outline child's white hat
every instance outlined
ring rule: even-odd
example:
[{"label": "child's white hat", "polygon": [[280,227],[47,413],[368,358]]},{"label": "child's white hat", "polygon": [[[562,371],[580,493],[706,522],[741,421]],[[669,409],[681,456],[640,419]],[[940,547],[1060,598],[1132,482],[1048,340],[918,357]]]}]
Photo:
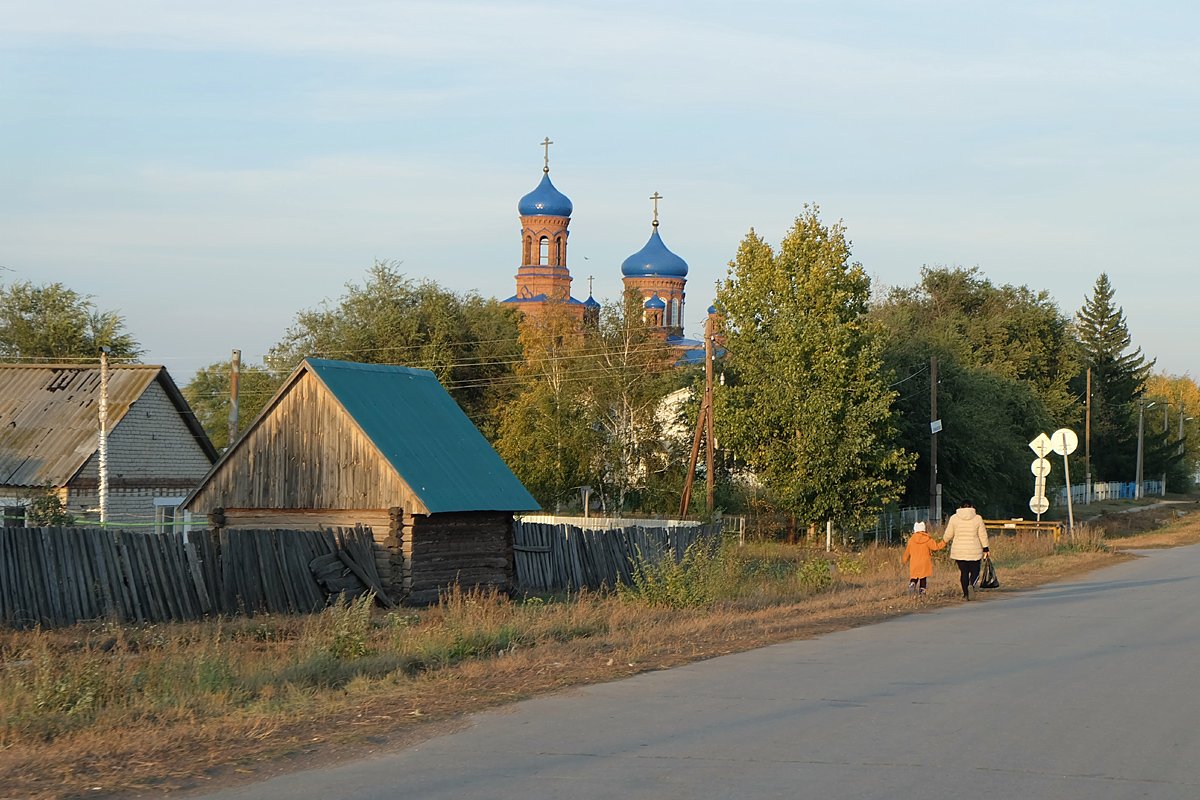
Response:
[{"label": "child's white hat", "polygon": [[915,522],[913,526],[913,532],[923,532],[927,529],[924,522]]}]

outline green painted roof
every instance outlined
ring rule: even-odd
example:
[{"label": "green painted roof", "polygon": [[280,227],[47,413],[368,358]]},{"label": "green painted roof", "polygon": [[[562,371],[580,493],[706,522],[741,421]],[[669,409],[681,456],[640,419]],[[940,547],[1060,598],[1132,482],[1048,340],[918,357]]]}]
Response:
[{"label": "green painted roof", "polygon": [[463,511],[529,511],[540,506],[430,371],[397,366],[366,364],[309,358],[304,363],[319,378],[431,513]]}]

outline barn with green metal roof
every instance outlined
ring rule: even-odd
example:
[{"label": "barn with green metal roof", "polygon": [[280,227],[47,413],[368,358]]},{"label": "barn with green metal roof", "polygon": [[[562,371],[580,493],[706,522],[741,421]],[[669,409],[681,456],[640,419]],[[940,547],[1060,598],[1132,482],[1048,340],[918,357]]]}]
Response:
[{"label": "barn with green metal roof", "polygon": [[194,518],[206,517],[213,526],[234,529],[314,529],[361,524],[373,530],[382,577],[393,595],[415,602],[432,601],[448,585],[505,587],[513,583],[512,524],[514,513],[538,509],[538,504],[429,370],[308,358],[301,363],[259,415],[184,502],[183,509]]}]

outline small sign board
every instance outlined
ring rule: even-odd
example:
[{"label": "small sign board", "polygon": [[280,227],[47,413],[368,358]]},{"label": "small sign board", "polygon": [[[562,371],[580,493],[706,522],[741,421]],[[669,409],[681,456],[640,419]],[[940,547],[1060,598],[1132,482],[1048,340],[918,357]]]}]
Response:
[{"label": "small sign board", "polygon": [[1051,472],[1051,464],[1046,458],[1036,458],[1031,465],[1031,471],[1034,476],[1038,478],[1044,478]]},{"label": "small sign board", "polygon": [[1040,515],[1046,512],[1049,508],[1049,500],[1044,496],[1036,495],[1030,499],[1029,506],[1033,513]]},{"label": "small sign board", "polygon": [[931,434],[936,434],[940,432],[943,428],[942,422],[939,418],[938,420],[931,421],[930,426]]},{"label": "small sign board", "polygon": [[1035,439],[1029,442],[1029,446],[1039,458],[1043,458],[1053,451],[1051,439],[1044,433],[1040,433]]},{"label": "small sign board", "polygon": [[1071,454],[1077,449],[1078,443],[1078,437],[1072,430],[1064,428],[1055,431],[1051,438],[1053,451],[1058,454],[1064,456]]}]

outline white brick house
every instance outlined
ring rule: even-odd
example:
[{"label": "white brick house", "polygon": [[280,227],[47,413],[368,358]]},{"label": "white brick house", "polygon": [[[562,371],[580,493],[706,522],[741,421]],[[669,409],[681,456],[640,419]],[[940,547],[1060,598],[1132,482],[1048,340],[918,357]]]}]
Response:
[{"label": "white brick house", "polygon": [[[8,525],[21,524],[30,491],[52,489],[81,524],[98,521],[100,369],[94,365],[0,365],[0,508]],[[108,393],[108,521],[115,525],[162,526],[174,520],[175,508],[211,467],[218,455],[173,380],[162,366],[116,365],[109,368]]]}]

